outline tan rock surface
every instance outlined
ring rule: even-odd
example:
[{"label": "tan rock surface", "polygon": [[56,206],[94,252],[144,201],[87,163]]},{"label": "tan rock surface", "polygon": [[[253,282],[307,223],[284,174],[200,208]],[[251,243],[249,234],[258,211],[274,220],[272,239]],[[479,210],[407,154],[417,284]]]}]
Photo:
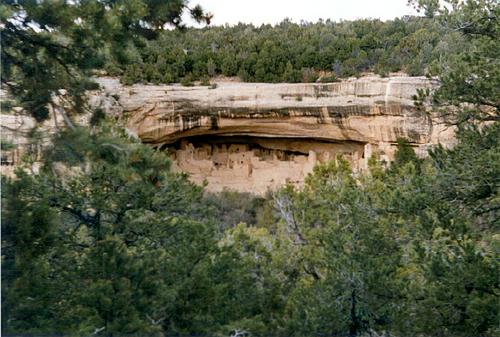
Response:
[{"label": "tan rock surface", "polygon": [[[364,170],[372,153],[388,163],[393,159],[397,138],[403,137],[409,140],[419,155],[424,156],[428,148],[438,143],[448,146],[453,144],[453,129],[445,127],[428,109],[415,108],[413,98],[419,88],[434,88],[437,84],[423,77],[396,77],[384,78],[369,76],[330,84],[285,84],[219,82],[214,89],[199,86],[185,87],[178,85],[146,85],[122,86],[116,78],[99,78],[103,91],[90,93],[90,106],[103,108],[110,116],[122,119],[130,131],[146,143],[170,153],[175,170],[189,172],[192,180],[198,183],[208,181],[208,190],[217,191],[227,188],[261,194],[289,182],[300,184],[317,163],[335,159],[337,155],[342,155],[349,160],[355,171]],[[25,136],[35,124],[31,118],[14,115],[2,115],[2,138],[17,144],[16,150],[2,153],[2,172],[9,174],[25,150],[32,150]],[[57,121],[51,120],[42,126],[50,133],[55,132]],[[82,116],[83,123],[89,117]]]},{"label": "tan rock surface", "polygon": [[366,170],[368,158],[375,153],[383,160],[390,162],[393,158],[397,139],[403,137],[409,140],[420,155],[424,155],[428,147],[440,143],[450,146],[453,142],[453,130],[446,128],[439,120],[430,118],[433,112],[415,107],[413,97],[419,89],[435,89],[436,83],[424,77],[396,77],[384,78],[370,76],[328,84],[291,84],[245,83],[221,82],[213,89],[206,87],[183,87],[179,85],[135,85],[131,87],[123,87],[114,79],[99,79],[108,93],[118,97],[127,119],[127,127],[144,142],[169,151],[174,159],[174,169],[189,172],[194,182],[208,181],[208,190],[220,190],[225,187],[262,194],[268,189],[274,189],[288,181],[300,184],[316,163],[333,159],[340,153],[351,162],[354,170]]}]

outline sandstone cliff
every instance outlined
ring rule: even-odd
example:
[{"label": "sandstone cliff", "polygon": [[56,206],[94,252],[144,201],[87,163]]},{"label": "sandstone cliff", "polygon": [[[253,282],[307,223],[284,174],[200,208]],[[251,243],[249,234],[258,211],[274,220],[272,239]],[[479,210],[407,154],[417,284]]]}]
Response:
[{"label": "sandstone cliff", "polygon": [[[416,108],[413,98],[418,89],[434,89],[437,84],[423,77],[398,77],[382,78],[373,76],[326,84],[277,84],[221,82],[212,87],[183,87],[179,85],[136,85],[129,87],[121,86],[116,78],[99,78],[103,91],[89,94],[91,106],[102,108],[110,115],[122,120],[130,131],[135,134],[145,143],[168,152],[173,160],[175,170],[188,172],[196,183],[207,181],[209,190],[216,191],[225,187],[262,194],[287,182],[300,184],[317,163],[333,159],[340,155],[349,160],[356,171],[366,169],[368,160],[373,155],[389,163],[393,158],[397,139],[403,137],[409,140],[419,155],[425,155],[427,148],[438,143],[450,146],[453,142],[453,131],[435,118],[429,108]],[[2,125],[19,123],[19,118],[2,116]],[[10,139],[16,135],[8,131]],[[22,120],[27,126],[32,122]]]},{"label": "sandstone cliff", "polygon": [[101,79],[100,82],[107,92],[118,98],[127,120],[127,127],[144,142],[168,151],[174,161],[174,169],[187,171],[195,182],[208,181],[208,190],[218,190],[227,187],[242,191],[263,193],[269,188],[273,189],[288,181],[300,184],[316,163],[332,159],[341,154],[351,162],[354,170],[366,170],[368,159],[374,154],[387,163],[393,159],[397,139],[403,137],[409,140],[420,155],[424,155],[428,147],[438,143],[452,144],[453,132],[445,127],[439,120],[431,118],[432,111],[415,107],[413,97],[419,89],[434,89],[437,84],[423,77],[398,77],[382,78],[373,76],[327,84],[311,84],[217,83],[216,88],[196,87],[140,85],[122,87],[115,79]]}]

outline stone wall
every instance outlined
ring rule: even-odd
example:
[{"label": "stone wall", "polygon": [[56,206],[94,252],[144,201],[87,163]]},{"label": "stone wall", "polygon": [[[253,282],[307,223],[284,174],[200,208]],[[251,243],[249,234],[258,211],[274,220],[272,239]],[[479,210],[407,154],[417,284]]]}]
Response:
[{"label": "stone wall", "polygon": [[358,170],[366,168],[372,145],[355,142],[344,142],[340,143],[324,142],[311,139],[300,139],[243,137],[197,137],[182,139],[177,143],[167,147],[173,161],[173,170],[189,172],[192,181],[200,184],[206,181],[210,191],[219,191],[224,188],[228,188],[242,192],[251,192],[257,194],[263,194],[268,190],[273,190],[287,183],[301,184],[317,163],[323,163],[336,158],[341,155],[350,162],[354,170]]}]

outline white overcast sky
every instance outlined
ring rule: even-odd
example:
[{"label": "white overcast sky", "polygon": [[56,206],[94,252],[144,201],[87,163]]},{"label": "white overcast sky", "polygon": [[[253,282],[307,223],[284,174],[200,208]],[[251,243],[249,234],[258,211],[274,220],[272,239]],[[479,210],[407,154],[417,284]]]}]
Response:
[{"label": "white overcast sky", "polygon": [[407,5],[407,0],[292,0],[190,0],[190,5],[200,4],[206,11],[214,14],[213,25],[236,24],[240,22],[258,25],[264,23],[277,24],[286,17],[297,23],[302,20],[314,22],[321,18],[325,20],[330,19],[334,21],[364,18],[375,18],[386,20],[411,14],[416,14],[413,8]]}]

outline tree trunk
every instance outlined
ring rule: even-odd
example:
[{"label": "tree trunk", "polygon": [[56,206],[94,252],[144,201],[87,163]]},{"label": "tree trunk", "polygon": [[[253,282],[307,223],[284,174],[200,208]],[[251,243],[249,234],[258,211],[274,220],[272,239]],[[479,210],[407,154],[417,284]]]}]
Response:
[{"label": "tree trunk", "polygon": [[356,306],[357,302],[356,293],[356,289],[354,288],[351,292],[351,302],[350,319],[349,336],[351,337],[355,337],[358,335],[359,331],[359,320],[356,312],[357,310]]}]

